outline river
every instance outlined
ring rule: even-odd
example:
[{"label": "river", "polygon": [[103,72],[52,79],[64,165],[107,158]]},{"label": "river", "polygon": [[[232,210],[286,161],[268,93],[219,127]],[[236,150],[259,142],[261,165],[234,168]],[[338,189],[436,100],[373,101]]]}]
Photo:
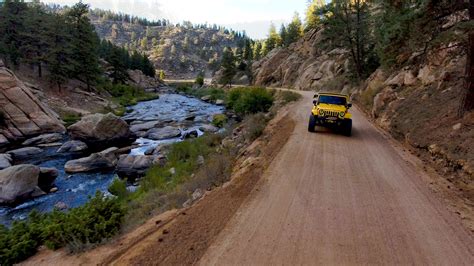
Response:
[{"label": "river", "polygon": [[[55,205],[59,202],[65,203],[70,208],[78,207],[86,203],[89,197],[94,195],[98,191],[107,192],[109,186],[116,176],[114,171],[83,173],[70,175],[64,172],[64,164],[70,160],[88,156],[88,153],[80,154],[60,154],[56,152],[58,147],[44,148],[42,154],[18,163],[34,164],[43,167],[53,167],[59,170],[59,175],[55,182],[58,191],[31,200],[14,207],[0,207],[0,224],[9,225],[14,221],[26,219],[29,213],[35,209],[41,212],[48,212],[53,210]],[[225,112],[223,107],[207,103],[197,99],[175,94],[163,94],[157,99],[145,102],[141,102],[134,106],[130,107],[123,119],[130,124],[151,121],[158,121],[159,127],[172,126],[179,127],[183,135],[188,131],[197,130],[201,134],[198,127],[211,123],[213,115]],[[155,147],[162,143],[169,143],[181,141],[181,137],[177,138],[155,141],[143,138],[137,139],[136,144],[140,146],[132,150],[131,154],[137,155],[142,154],[151,147]],[[67,142],[69,137],[65,136],[62,142]]]}]

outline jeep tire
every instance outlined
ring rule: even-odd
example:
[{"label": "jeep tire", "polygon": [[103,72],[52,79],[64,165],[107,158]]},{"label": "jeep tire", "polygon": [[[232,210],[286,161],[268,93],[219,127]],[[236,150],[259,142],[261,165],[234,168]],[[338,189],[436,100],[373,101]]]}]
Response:
[{"label": "jeep tire", "polygon": [[341,127],[343,135],[347,136],[351,136],[352,134],[352,120],[345,120]]},{"label": "jeep tire", "polygon": [[313,115],[311,115],[309,119],[308,127],[308,131],[311,132],[316,132],[315,128],[316,126],[316,117]]}]

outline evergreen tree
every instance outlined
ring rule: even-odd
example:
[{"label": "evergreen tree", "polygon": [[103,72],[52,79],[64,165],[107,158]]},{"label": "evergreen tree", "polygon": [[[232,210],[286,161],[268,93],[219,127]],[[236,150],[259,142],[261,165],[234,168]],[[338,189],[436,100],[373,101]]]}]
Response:
[{"label": "evergreen tree", "polygon": [[25,15],[27,9],[27,5],[23,1],[17,0],[6,0],[1,7],[0,16],[0,55],[3,57],[5,64],[11,63],[15,66],[18,66],[20,62],[21,56],[20,48],[22,44],[21,33],[24,29],[24,25]]},{"label": "evergreen tree", "polygon": [[280,41],[280,37],[278,33],[277,34],[276,29],[273,23],[272,23],[269,30],[269,34],[268,37],[265,42],[265,45],[263,50],[263,54],[265,55],[267,54],[275,48],[276,48],[278,44]]},{"label": "evergreen tree", "polygon": [[253,56],[255,60],[260,60],[262,56],[262,44],[260,41],[258,42],[254,45],[254,49]]},{"label": "evergreen tree", "polygon": [[95,82],[99,74],[98,53],[98,48],[99,40],[93,26],[90,22],[87,16],[89,6],[80,2],[72,7],[66,14],[66,17],[71,28],[72,36],[73,58],[73,77],[86,83],[89,90]]},{"label": "evergreen tree", "polygon": [[312,0],[309,4],[307,9],[306,12],[305,30],[308,31],[308,30],[316,28],[320,23],[321,19],[320,18],[322,14],[321,10],[325,5],[325,1],[323,0]]},{"label": "evergreen tree", "polygon": [[279,46],[287,46],[288,41],[288,37],[287,30],[284,24],[282,24],[280,30],[280,41],[281,39]]},{"label": "evergreen tree", "polygon": [[292,22],[288,25],[286,33],[286,37],[284,42],[284,46],[289,46],[290,44],[295,42],[303,36],[303,29],[301,20],[298,13],[295,13]]},{"label": "evergreen tree", "polygon": [[19,48],[19,50],[26,63],[37,67],[38,73],[38,77],[42,78],[42,66],[45,62],[47,52],[50,48],[51,43],[49,42],[46,34],[45,33],[49,31],[48,27],[52,25],[48,20],[50,16],[43,11],[42,6],[37,3],[33,3],[25,12],[24,29],[20,34],[22,44]]},{"label": "evergreen tree", "polygon": [[226,47],[223,52],[221,63],[222,75],[219,81],[222,85],[230,85],[232,84],[232,80],[236,73],[236,71],[235,58],[231,48],[230,47]]},{"label": "evergreen tree", "polygon": [[64,26],[66,23],[64,17],[58,14],[53,14],[50,18],[48,28],[49,30],[45,33],[51,46],[46,55],[46,61],[50,73],[49,78],[51,82],[57,86],[60,92],[62,84],[70,78],[70,74],[73,72],[72,65],[72,59],[73,49],[71,45],[71,35],[69,30]]}]

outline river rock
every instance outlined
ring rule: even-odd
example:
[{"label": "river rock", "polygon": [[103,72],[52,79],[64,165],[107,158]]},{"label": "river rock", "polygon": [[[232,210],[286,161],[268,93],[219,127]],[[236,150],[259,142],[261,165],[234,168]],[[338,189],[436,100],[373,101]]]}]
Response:
[{"label": "river rock", "polygon": [[58,133],[51,133],[49,134],[44,134],[27,140],[22,143],[23,146],[33,146],[41,144],[47,144],[51,143],[56,142],[63,139],[63,135]]},{"label": "river rock", "polygon": [[142,123],[138,124],[135,124],[130,127],[130,131],[134,133],[141,131],[146,131],[151,129],[157,126],[160,123],[157,121],[151,121],[149,122]]},{"label": "river rock", "polygon": [[201,100],[207,102],[209,102],[211,99],[211,95],[207,95],[202,97],[201,96]]},{"label": "river rock", "polygon": [[96,171],[109,170],[114,168],[117,162],[117,158],[115,152],[119,149],[114,147],[98,153],[94,153],[87,157],[74,160],[68,161],[65,166],[65,171],[68,173],[75,173]]},{"label": "river rock", "polygon": [[60,210],[67,210],[69,208],[67,204],[63,202],[59,201],[61,202],[57,202],[54,206],[55,209]]},{"label": "river rock", "polygon": [[153,164],[154,156],[140,155],[122,155],[118,161],[116,170],[119,177],[124,178],[130,178],[135,179],[144,176],[146,172]]},{"label": "river rock", "polygon": [[64,143],[57,151],[58,153],[75,152],[79,152],[87,150],[88,148],[87,144],[81,141],[74,140]]},{"label": "river rock", "polygon": [[225,101],[220,99],[216,100],[215,104],[219,106],[220,106],[224,105]]},{"label": "river rock", "polygon": [[78,122],[70,126],[68,129],[71,136],[74,140],[79,140],[84,142],[90,146],[99,144],[101,146],[119,143],[127,140],[130,136],[130,129],[128,124],[123,120],[113,114],[110,113],[106,114],[96,114],[85,116]]},{"label": "river rock", "polygon": [[50,191],[54,184],[54,182],[59,175],[59,171],[55,168],[45,168],[41,167],[40,170],[38,181],[38,186],[44,191]]},{"label": "river rock", "polygon": [[7,154],[10,154],[13,158],[15,160],[22,160],[30,158],[32,156],[37,155],[43,152],[43,150],[39,148],[35,147],[24,147],[26,148],[22,148],[14,150],[8,151]]},{"label": "river rock", "polygon": [[0,154],[0,170],[2,170],[4,169],[12,166],[12,158],[10,154]]},{"label": "river rock", "polygon": [[203,125],[199,127],[199,131],[200,130],[204,132],[207,132],[214,133],[220,130],[216,127],[212,125],[208,124],[209,125]]},{"label": "river rock", "polygon": [[181,132],[179,128],[174,127],[170,126],[167,126],[163,128],[156,128],[152,129],[147,132],[147,138],[154,140],[160,140],[173,138],[181,136]]},{"label": "river rock", "polygon": [[38,177],[40,172],[40,168],[36,166],[32,165],[16,165],[18,166],[13,166],[0,171],[0,204],[10,204],[23,199],[29,198],[36,191],[38,183]]}]

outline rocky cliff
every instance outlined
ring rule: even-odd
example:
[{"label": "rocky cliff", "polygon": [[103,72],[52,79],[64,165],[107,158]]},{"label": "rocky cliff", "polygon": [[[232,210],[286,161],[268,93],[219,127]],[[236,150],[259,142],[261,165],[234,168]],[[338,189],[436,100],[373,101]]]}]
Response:
[{"label": "rocky cliff", "polygon": [[256,85],[293,88],[300,90],[308,90],[343,91],[351,94],[354,101],[362,109],[381,127],[402,143],[412,148],[414,152],[433,166],[462,193],[471,198],[474,192],[474,131],[474,112],[467,113],[463,118],[456,117],[463,91],[464,74],[466,61],[466,52],[460,43],[453,42],[428,51],[424,54],[414,53],[403,67],[389,71],[379,68],[365,81],[356,86],[348,83],[348,58],[344,50],[325,51],[320,48],[324,42],[320,31],[310,31],[299,41],[286,48],[275,49],[259,62],[254,63],[253,72]]},{"label": "rocky cliff", "polygon": [[347,54],[343,49],[335,49],[330,51],[326,51],[321,48],[321,44],[325,41],[322,35],[322,30],[312,30],[297,42],[292,44],[287,48],[279,48],[272,51],[265,57],[261,60],[254,63],[252,67],[253,69],[254,80],[256,85],[293,88],[299,90],[319,90],[324,87],[329,87],[328,90],[334,90],[335,85],[341,85],[340,91],[346,84],[344,79],[341,84],[333,84],[336,78],[338,80],[348,72],[348,63]]},{"label": "rocky cliff", "polygon": [[58,117],[50,108],[39,100],[26,85],[15,76],[14,73],[4,66],[0,60],[0,147],[7,145],[9,142],[46,132],[64,132],[65,129]]}]

